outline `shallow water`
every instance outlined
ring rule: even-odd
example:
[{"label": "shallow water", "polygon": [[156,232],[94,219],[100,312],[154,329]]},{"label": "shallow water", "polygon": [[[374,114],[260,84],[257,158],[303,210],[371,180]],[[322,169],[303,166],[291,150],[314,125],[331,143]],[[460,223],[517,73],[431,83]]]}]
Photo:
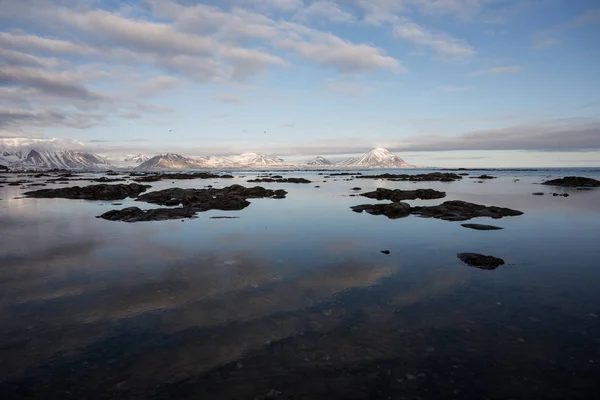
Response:
[{"label": "shallow water", "polygon": [[[156,207],[129,199],[117,202],[19,198],[26,189],[0,184],[0,330],[0,396],[4,399],[180,399],[335,399],[442,399],[446,398],[509,399],[600,399],[600,189],[582,191],[538,185],[547,178],[574,175],[600,178],[599,169],[578,170],[484,171],[499,178],[481,183],[468,177],[460,182],[391,182],[367,179],[325,178],[316,171],[276,172],[314,180],[314,184],[245,183],[260,172],[233,172],[237,179],[153,182],[151,190],[173,187],[225,186],[235,183],[288,190],[287,199],[254,199],[245,211],[208,211],[191,220],[129,223],[106,221],[94,217],[108,210],[130,206]],[[395,220],[350,211],[350,206],[377,201],[351,195],[356,185],[367,191],[376,188],[431,188],[447,192],[447,199],[407,202],[432,205],[455,199],[522,210],[525,215],[494,220],[479,218],[468,221],[505,227],[499,231],[476,231],[460,227],[460,223],[412,217]],[[465,266],[455,255],[462,252],[475,252],[502,257],[507,263],[492,272]],[[1,180],[35,179],[0,173]],[[240,216],[236,219],[209,219],[213,216]],[[569,192],[567,199],[547,194]],[[546,196],[531,196],[541,190]]]}]

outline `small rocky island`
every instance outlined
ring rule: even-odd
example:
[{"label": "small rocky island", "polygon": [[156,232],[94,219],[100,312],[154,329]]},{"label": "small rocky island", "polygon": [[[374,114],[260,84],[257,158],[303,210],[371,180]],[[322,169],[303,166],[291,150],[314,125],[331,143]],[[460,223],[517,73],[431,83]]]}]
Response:
[{"label": "small rocky island", "polygon": [[103,184],[86,186],[82,187],[78,186],[66,187],[54,189],[42,189],[23,193],[26,197],[35,198],[57,198],[72,199],[95,200],[121,200],[129,197],[133,198],[144,192],[152,186],[148,185],[142,185],[135,183],[129,184],[119,184],[113,185]]},{"label": "small rocky island", "polygon": [[220,189],[211,188],[205,189],[192,189],[172,188],[146,193],[135,200],[165,206],[181,206],[174,208],[162,208],[143,210],[137,207],[130,207],[120,210],[111,210],[99,216],[99,218],[115,221],[135,222],[142,221],[158,221],[171,219],[192,218],[199,212],[211,210],[242,210],[250,205],[249,198],[263,198],[284,199],[287,193],[285,190],[276,190],[266,189],[260,186],[249,188],[238,185],[233,185]]},{"label": "small rocky island", "polygon": [[572,176],[568,176],[563,178],[546,181],[541,184],[548,185],[564,187],[583,187],[585,188],[600,187],[600,181],[591,178]]}]

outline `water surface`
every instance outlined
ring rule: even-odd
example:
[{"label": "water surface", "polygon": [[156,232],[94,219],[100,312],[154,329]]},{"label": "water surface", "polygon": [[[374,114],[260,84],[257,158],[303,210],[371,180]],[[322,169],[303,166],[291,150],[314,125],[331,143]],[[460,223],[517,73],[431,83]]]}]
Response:
[{"label": "water surface", "polygon": [[[548,178],[576,175],[600,179],[600,169],[558,170],[484,171],[499,178],[481,183],[468,177],[460,182],[392,182],[320,175],[315,171],[276,172],[313,180],[314,184],[259,183],[266,188],[283,188],[289,192],[286,199],[252,199],[245,211],[208,211],[191,220],[129,223],[107,221],[94,218],[107,210],[134,205],[147,209],[156,206],[127,199],[118,207],[107,201],[20,198],[25,189],[0,183],[0,333],[0,394],[3,399],[248,399],[259,398],[304,399],[440,399],[444,398],[511,399],[590,399],[599,397],[600,355],[600,189],[584,191],[538,185]],[[412,205],[433,204],[455,199],[522,210],[525,215],[497,220],[478,218],[468,222],[498,225],[505,230],[484,232],[462,228],[460,223],[412,217],[395,220],[350,211],[350,206],[377,201],[351,195],[356,185],[367,191],[378,187],[412,189],[430,188],[447,192],[445,200],[409,201]],[[234,179],[151,182],[152,188],[244,185],[259,172],[234,172]],[[465,266],[455,255],[462,252],[476,252],[504,258],[506,264],[491,272]],[[0,180],[32,179],[3,173]],[[240,216],[236,219],[209,219],[213,216]],[[547,194],[569,192],[566,198]],[[546,196],[531,196],[541,190]]]}]

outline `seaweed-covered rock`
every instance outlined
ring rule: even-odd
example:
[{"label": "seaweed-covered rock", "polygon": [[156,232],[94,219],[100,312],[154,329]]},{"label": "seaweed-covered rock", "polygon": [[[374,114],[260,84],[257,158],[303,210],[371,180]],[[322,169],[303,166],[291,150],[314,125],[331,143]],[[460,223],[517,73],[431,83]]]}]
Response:
[{"label": "seaweed-covered rock", "polygon": [[492,270],[505,263],[502,259],[492,256],[479,254],[475,253],[460,253],[456,256],[468,265],[481,269]]},{"label": "seaweed-covered rock", "polygon": [[367,204],[355,206],[351,207],[352,211],[359,213],[366,212],[373,215],[382,215],[386,216],[391,219],[395,219],[405,217],[410,215],[411,209],[410,205],[406,203],[398,202],[392,202],[394,203],[380,204]]},{"label": "seaweed-covered rock", "polygon": [[462,221],[477,217],[488,217],[496,219],[508,216],[516,216],[524,214],[520,211],[501,207],[480,205],[458,200],[448,201],[436,206],[428,206],[412,207],[411,213],[422,217],[433,218],[451,221]]},{"label": "seaweed-covered rock", "polygon": [[175,208],[160,208],[147,210],[143,210],[137,207],[130,207],[120,210],[111,210],[97,217],[98,218],[114,221],[134,222],[143,221],[158,221],[174,219],[191,218],[195,216],[196,212],[195,210],[188,208],[181,207]]},{"label": "seaweed-covered rock", "polygon": [[572,176],[568,176],[566,177],[547,181],[542,183],[543,185],[547,185],[567,187],[600,187],[600,181],[591,178]]},{"label": "seaweed-covered rock", "polygon": [[421,181],[431,181],[450,182],[462,179],[462,176],[454,173],[432,172],[434,173],[420,174],[392,174],[388,173],[377,175],[368,175],[356,176],[356,178],[361,179],[386,179],[392,181],[412,181],[416,182]]},{"label": "seaweed-covered rock", "polygon": [[105,184],[93,185],[82,187],[77,186],[54,189],[43,189],[24,193],[25,197],[40,198],[57,198],[74,199],[97,200],[120,200],[129,197],[135,197],[152,186],[133,183],[131,184],[123,184],[111,185]]},{"label": "seaweed-covered rock", "polygon": [[360,194],[362,196],[379,200],[390,200],[396,202],[407,200],[424,199],[422,200],[437,199],[445,197],[447,193],[429,189],[403,190],[397,189],[393,190],[384,188],[379,188],[374,191]]}]

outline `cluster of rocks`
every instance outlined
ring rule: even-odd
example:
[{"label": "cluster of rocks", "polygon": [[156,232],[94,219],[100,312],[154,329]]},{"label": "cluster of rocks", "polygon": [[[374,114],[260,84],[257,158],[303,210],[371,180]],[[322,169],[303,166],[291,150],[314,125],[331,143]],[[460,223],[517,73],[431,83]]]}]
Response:
[{"label": "cluster of rocks", "polygon": [[376,175],[364,175],[358,176],[355,178],[362,179],[384,179],[392,181],[430,182],[433,181],[447,182],[451,182],[463,179],[462,176],[454,173],[432,172],[434,173],[418,174],[411,175],[409,174],[392,174],[388,173]]},{"label": "cluster of rocks", "polygon": [[447,194],[444,192],[438,191],[431,189],[402,190],[398,189],[393,190],[384,188],[378,188],[374,191],[360,194],[362,196],[379,200],[390,200],[396,202],[407,200],[413,200],[420,199],[424,200],[444,198]]},{"label": "cluster of rocks", "polygon": [[568,176],[563,178],[546,181],[541,184],[548,185],[566,187],[582,187],[587,188],[596,187],[600,187],[600,181],[591,178],[571,176]]},{"label": "cluster of rocks", "polygon": [[260,183],[258,182],[267,183],[289,183],[306,184],[311,183],[313,182],[304,178],[284,178],[280,176],[271,176],[273,177],[265,178],[258,178],[246,181],[252,183]]},{"label": "cluster of rocks", "polygon": [[251,205],[247,199],[254,198],[267,198],[280,199],[285,198],[287,192],[281,189],[277,190],[266,189],[260,186],[249,188],[238,185],[232,185],[221,189],[210,188],[206,189],[193,189],[171,188],[147,193],[140,196],[135,200],[165,206],[180,206],[182,207],[144,210],[135,207],[131,207],[120,210],[112,210],[98,217],[109,220],[130,222],[173,219],[192,218],[196,213],[211,210],[241,210]]},{"label": "cluster of rocks", "polygon": [[411,207],[408,203],[397,202],[382,204],[367,204],[350,207],[355,212],[362,213],[363,211],[374,215],[384,215],[392,219],[404,217],[410,215],[416,215],[427,218],[432,218],[450,221],[463,221],[478,217],[488,217],[496,219],[508,216],[515,216],[522,215],[524,212],[501,207],[481,205],[458,200],[448,201],[436,206],[421,206]]},{"label": "cluster of rocks", "polygon": [[142,185],[135,183],[125,184],[110,185],[106,184],[92,185],[83,187],[77,186],[67,187],[55,189],[42,189],[23,193],[26,197],[37,198],[57,198],[74,199],[97,200],[120,200],[129,197],[135,198],[152,186],[146,185]]}]

